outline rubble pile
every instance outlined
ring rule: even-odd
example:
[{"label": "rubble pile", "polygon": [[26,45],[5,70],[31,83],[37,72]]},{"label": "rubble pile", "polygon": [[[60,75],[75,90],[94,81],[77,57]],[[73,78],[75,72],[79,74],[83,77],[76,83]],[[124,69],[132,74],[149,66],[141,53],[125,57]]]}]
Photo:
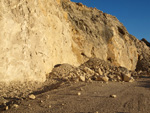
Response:
[{"label": "rubble pile", "polygon": [[[66,81],[73,81],[77,82],[80,81],[84,82],[95,81],[102,81],[106,82],[111,81],[118,81],[133,82],[134,80],[133,76],[133,72],[132,72],[125,68],[120,66],[118,67],[114,66],[108,62],[105,61],[97,58],[91,58],[86,62],[82,64],[78,67],[75,67],[71,65],[67,64],[61,64],[55,67],[54,68],[50,74],[50,76],[54,79],[56,79]],[[134,73],[135,75],[135,72]]]}]

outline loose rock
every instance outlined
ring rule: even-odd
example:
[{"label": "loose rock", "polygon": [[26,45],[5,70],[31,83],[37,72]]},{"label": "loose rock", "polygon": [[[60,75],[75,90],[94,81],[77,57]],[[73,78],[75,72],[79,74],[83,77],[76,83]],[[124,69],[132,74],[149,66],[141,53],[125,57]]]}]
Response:
[{"label": "loose rock", "polygon": [[111,98],[116,98],[118,96],[114,95],[110,95]]},{"label": "loose rock", "polygon": [[79,76],[80,81],[85,82],[85,76],[81,75],[82,76]]},{"label": "loose rock", "polygon": [[129,81],[130,83],[135,81],[133,77],[131,77]]},{"label": "loose rock", "polygon": [[107,82],[109,81],[109,78],[106,76],[99,76],[95,79],[98,81],[102,81]]},{"label": "loose rock", "polygon": [[87,67],[85,67],[84,70],[84,72],[92,76],[96,73],[95,72],[89,68]]},{"label": "loose rock", "polygon": [[18,108],[20,106],[16,104],[15,105],[14,103],[13,108]]},{"label": "loose rock", "polygon": [[29,94],[29,98],[34,100],[36,98],[35,95],[31,94],[30,96]]},{"label": "loose rock", "polygon": [[125,82],[129,82],[131,78],[131,74],[123,74],[123,77]]},{"label": "loose rock", "polygon": [[39,101],[42,103],[43,103],[43,100]]},{"label": "loose rock", "polygon": [[10,108],[7,106],[6,105],[5,110],[8,110]]},{"label": "loose rock", "polygon": [[101,69],[100,70],[100,67],[98,71],[100,75],[103,75],[103,73]]},{"label": "loose rock", "polygon": [[81,94],[81,92],[78,92],[78,96],[82,95]]}]

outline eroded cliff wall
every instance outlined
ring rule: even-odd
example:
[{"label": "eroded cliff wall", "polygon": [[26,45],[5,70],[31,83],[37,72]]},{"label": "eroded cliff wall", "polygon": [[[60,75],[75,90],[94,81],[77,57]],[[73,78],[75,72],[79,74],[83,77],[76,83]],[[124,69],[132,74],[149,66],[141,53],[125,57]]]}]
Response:
[{"label": "eroded cliff wall", "polygon": [[63,2],[62,6],[66,12],[68,12],[70,23],[71,21],[72,30],[74,34],[72,38],[76,43],[81,51],[77,51],[79,52],[78,54],[88,58],[91,57],[95,57],[108,61],[117,66],[121,66],[125,67],[130,70],[134,70],[136,67],[137,62],[138,58],[137,48],[136,47],[133,40],[131,39],[129,34],[125,27],[119,21],[117,18],[111,15],[104,13],[100,11],[95,8],[89,8],[84,5],[80,3]]},{"label": "eroded cliff wall", "polygon": [[70,31],[70,27],[67,19],[66,12],[63,11],[59,0],[1,0],[0,3],[0,48],[0,81],[11,81],[15,80],[24,81],[28,80],[31,81],[45,81],[45,75],[49,73],[55,64],[62,63],[66,62],[74,65],[78,65],[77,59],[72,50],[72,35]]},{"label": "eroded cliff wall", "polygon": [[68,63],[76,66],[81,64],[86,61],[91,57],[96,57],[109,62],[117,66],[122,66],[127,68],[130,70],[135,70],[137,65],[138,57],[138,53],[137,48],[133,40],[130,36],[125,27],[120,23],[116,17],[110,15],[98,10],[94,8],[89,8],[79,3],[73,3],[68,0],[1,0],[0,3],[0,48],[0,82],[13,81],[39,81],[41,82],[45,80],[47,74],[52,70],[53,66],[57,64]]}]

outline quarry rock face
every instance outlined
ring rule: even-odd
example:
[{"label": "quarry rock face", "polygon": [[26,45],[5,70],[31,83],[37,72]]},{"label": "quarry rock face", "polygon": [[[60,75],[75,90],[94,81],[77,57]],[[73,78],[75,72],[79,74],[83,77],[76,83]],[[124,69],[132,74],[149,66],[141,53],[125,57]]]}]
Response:
[{"label": "quarry rock face", "polygon": [[[1,0],[0,3],[0,48],[0,82],[19,81],[37,81],[42,82],[46,80],[46,75],[52,70],[54,66],[58,64],[67,63],[76,66],[78,66],[88,60],[92,57],[96,57],[103,60],[111,63],[116,66],[121,66],[126,68],[130,70],[135,70],[137,67],[137,63],[142,64],[139,62],[140,54],[142,57],[143,50],[139,49],[143,46],[147,48],[145,44],[141,44],[136,38],[137,43],[133,39],[133,38],[127,31],[123,24],[119,22],[117,18],[108,14],[102,12],[94,8],[89,8],[85,6],[80,3],[74,3],[67,0],[12,0]],[[142,46],[136,45],[138,42]],[[148,56],[149,53],[147,52],[146,56]]]}]

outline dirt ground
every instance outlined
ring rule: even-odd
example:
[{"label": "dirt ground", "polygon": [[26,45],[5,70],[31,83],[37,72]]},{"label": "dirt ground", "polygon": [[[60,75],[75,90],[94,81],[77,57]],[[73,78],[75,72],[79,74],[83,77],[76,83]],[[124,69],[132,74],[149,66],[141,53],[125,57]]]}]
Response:
[{"label": "dirt ground", "polygon": [[[132,83],[124,82],[114,82],[104,83],[96,81],[89,83],[84,82],[70,83],[65,84],[61,83],[57,85],[59,86],[53,88],[53,89],[45,90],[49,88],[48,87],[41,91],[34,92],[34,93],[36,97],[34,100],[28,98],[21,100],[16,101],[17,105],[20,105],[17,107],[11,108],[7,110],[3,111],[0,112],[5,113],[150,113],[150,77],[143,77]],[[118,97],[114,98],[111,98],[110,95],[115,95]]]}]

